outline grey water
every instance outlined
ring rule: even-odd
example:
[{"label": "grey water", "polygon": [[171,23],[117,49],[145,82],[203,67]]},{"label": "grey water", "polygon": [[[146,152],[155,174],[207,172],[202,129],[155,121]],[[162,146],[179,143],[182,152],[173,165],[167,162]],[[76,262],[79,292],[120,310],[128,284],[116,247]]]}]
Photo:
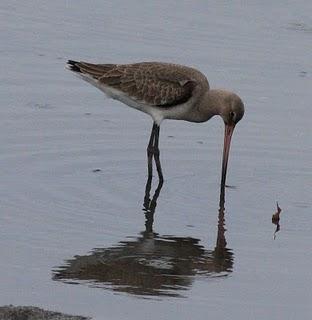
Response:
[{"label": "grey water", "polygon": [[[102,319],[206,319],[208,315],[214,319],[311,319],[312,251],[312,196],[311,140],[312,96],[312,3],[308,1],[159,1],[155,2],[127,1],[4,1],[0,3],[0,53],[1,57],[0,88],[0,305],[31,305],[50,310]],[[140,61],[167,61],[193,66],[207,75],[211,87],[225,88],[239,94],[245,103],[245,116],[235,129],[231,149],[225,204],[219,208],[219,190],[223,136],[223,120],[214,118],[204,125],[168,120],[162,124],[160,135],[161,160],[165,181],[160,188],[156,178],[147,182],[146,148],[152,124],[150,118],[115,101],[106,99],[100,91],[76,78],[63,67],[67,59],[112,63],[124,63]],[[277,234],[271,216],[276,212],[276,200],[282,210]]]}]

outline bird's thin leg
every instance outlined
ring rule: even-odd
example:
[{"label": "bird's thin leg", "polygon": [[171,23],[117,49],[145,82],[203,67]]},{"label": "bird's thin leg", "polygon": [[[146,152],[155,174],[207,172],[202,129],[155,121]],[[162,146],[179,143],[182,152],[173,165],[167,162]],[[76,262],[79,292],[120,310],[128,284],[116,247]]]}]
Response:
[{"label": "bird's thin leg", "polygon": [[152,177],[149,176],[146,183],[145,190],[145,195],[143,205],[145,211],[148,212],[149,210],[151,200],[150,198],[150,194],[152,182]]},{"label": "bird's thin leg", "polygon": [[147,149],[147,153],[148,167],[148,177],[151,178],[152,178],[153,165],[152,164],[152,159],[154,152],[154,143],[155,137],[156,123],[154,123],[152,129],[150,137],[149,142]]},{"label": "bird's thin leg", "polygon": [[154,149],[154,157],[158,174],[159,178],[159,181],[163,182],[163,177],[161,165],[160,160],[160,153],[158,145],[159,143],[159,137],[160,127],[156,124],[155,134]]}]

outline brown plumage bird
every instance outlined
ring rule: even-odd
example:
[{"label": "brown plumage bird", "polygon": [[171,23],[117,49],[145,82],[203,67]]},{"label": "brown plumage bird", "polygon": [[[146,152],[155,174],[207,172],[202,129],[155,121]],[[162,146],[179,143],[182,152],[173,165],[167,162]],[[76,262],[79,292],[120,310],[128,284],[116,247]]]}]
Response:
[{"label": "brown plumage bird", "polygon": [[147,150],[148,156],[148,174],[152,176],[152,157],[155,158],[159,179],[164,180],[159,159],[159,150],[158,146],[160,125],[163,119],[173,119],[194,122],[205,122],[215,115],[221,116],[225,125],[221,186],[225,186],[228,159],[232,134],[236,124],[241,120],[244,114],[244,105],[239,96],[234,93],[223,90],[211,90],[207,78],[199,71],[193,68],[175,64],[156,62],[145,62],[130,64],[95,64],[70,60],[67,63],[67,67],[77,75],[101,90],[109,97],[118,100],[131,107],[146,113],[152,117],[154,122]]}]

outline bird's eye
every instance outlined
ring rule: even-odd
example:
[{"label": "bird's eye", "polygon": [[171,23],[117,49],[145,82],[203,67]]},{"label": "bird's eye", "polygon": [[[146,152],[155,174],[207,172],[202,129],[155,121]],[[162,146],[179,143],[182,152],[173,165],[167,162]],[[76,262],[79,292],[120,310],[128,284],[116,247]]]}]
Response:
[{"label": "bird's eye", "polygon": [[234,119],[235,115],[235,112],[231,111],[230,114],[230,118],[233,119]]}]

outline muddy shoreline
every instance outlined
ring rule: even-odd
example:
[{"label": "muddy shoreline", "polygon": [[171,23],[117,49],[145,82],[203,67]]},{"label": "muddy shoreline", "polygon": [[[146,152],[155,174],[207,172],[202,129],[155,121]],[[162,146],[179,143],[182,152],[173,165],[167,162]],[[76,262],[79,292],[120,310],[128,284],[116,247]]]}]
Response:
[{"label": "muddy shoreline", "polygon": [[92,318],[82,316],[78,316],[65,314],[58,312],[50,311],[42,309],[37,307],[31,306],[18,306],[9,305],[5,306],[0,306],[0,319],[3,320],[87,320]]}]

